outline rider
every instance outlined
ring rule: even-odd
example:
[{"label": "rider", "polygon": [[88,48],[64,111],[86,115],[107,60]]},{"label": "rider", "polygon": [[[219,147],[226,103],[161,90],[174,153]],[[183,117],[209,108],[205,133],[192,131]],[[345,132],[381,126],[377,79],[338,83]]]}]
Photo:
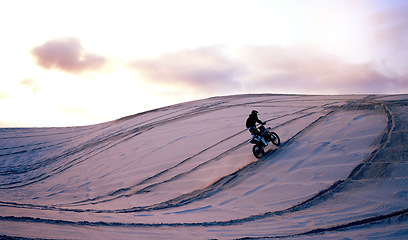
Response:
[{"label": "rider", "polygon": [[258,130],[255,125],[257,123],[263,124],[263,125],[267,123],[260,121],[258,117],[258,112],[255,110],[253,110],[246,121],[246,126],[252,135],[259,137],[261,136],[261,134]]}]

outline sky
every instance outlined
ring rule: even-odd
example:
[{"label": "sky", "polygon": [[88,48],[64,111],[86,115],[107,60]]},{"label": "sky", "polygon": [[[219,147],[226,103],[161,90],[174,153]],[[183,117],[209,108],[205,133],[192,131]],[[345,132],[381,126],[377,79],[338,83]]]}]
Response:
[{"label": "sky", "polygon": [[231,0],[136,0],[92,1],[15,0],[0,2],[0,127],[57,127],[96,124],[164,106],[215,96],[252,93],[306,94],[399,94],[408,93],[408,1],[402,0]]}]

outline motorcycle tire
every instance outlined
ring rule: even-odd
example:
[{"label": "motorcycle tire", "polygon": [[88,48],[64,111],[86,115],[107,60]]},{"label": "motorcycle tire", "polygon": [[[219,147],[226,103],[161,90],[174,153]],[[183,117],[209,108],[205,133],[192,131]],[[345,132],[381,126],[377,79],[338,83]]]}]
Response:
[{"label": "motorcycle tire", "polygon": [[280,139],[278,135],[274,132],[271,132],[270,142],[272,142],[275,146],[279,146],[280,144]]},{"label": "motorcycle tire", "polygon": [[255,157],[259,159],[260,158],[264,155],[265,152],[264,151],[263,147],[261,147],[261,146],[257,144],[253,146],[252,151]]}]

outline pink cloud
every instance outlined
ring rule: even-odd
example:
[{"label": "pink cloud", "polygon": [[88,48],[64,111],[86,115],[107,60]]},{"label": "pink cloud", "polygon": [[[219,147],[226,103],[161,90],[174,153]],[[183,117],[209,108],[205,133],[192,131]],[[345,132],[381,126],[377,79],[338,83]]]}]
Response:
[{"label": "pink cloud", "polygon": [[386,43],[387,46],[396,47],[406,46],[408,43],[408,27],[407,29],[408,21],[408,8],[407,7],[403,8],[393,9],[386,12],[382,12],[377,14],[372,17],[372,25],[374,29],[374,37],[378,44],[382,44]]},{"label": "pink cloud", "polygon": [[233,54],[218,47],[211,47],[167,53],[155,58],[141,59],[130,62],[129,67],[136,71],[143,80],[151,83],[169,85],[184,89],[204,92],[208,95],[213,94],[237,92],[267,92],[351,94],[356,93],[399,93],[408,91],[408,76],[403,75],[396,77],[391,77],[380,72],[377,68],[377,64],[367,62],[358,64],[347,63],[337,57],[310,46],[283,47],[273,46],[243,46]]},{"label": "pink cloud", "polygon": [[250,78],[253,81],[247,83],[247,88],[251,89],[255,89],[262,86],[270,91],[280,92],[278,91],[309,93],[337,93],[341,94],[354,93],[384,93],[408,90],[408,78],[404,77],[396,78],[392,78],[388,77],[376,70],[375,66],[371,63],[353,64],[345,62],[334,56],[312,47],[298,47],[284,48],[273,46],[256,47],[254,46],[247,46],[240,50],[241,58],[246,62],[248,67],[252,70]]},{"label": "pink cloud", "polygon": [[185,50],[164,54],[155,58],[141,59],[130,62],[128,66],[135,71],[146,81],[158,84],[164,84],[189,88],[198,90],[215,92],[219,90],[225,91],[229,89],[235,89],[240,88],[239,78],[243,72],[243,66],[238,62],[233,60],[224,53],[220,48],[214,47],[205,47],[191,50]]},{"label": "pink cloud", "polygon": [[388,73],[390,75],[408,75],[408,21],[408,4],[397,8],[376,14],[371,19],[372,33],[371,37],[374,44],[372,46],[373,52],[383,60],[379,64],[383,71]]},{"label": "pink cloud", "polygon": [[86,52],[82,46],[79,39],[71,37],[63,37],[57,39],[51,40],[39,46],[35,47],[31,50],[31,54],[34,56],[38,65],[46,69],[55,69],[74,74],[79,74],[83,72],[93,71],[97,71],[106,64],[107,60],[105,57],[91,53]]}]

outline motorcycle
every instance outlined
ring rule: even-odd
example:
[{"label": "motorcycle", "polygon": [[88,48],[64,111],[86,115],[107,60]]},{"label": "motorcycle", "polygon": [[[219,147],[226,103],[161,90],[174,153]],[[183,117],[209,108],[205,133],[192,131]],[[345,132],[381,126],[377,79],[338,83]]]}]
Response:
[{"label": "motorcycle", "polygon": [[266,128],[262,124],[258,129],[261,134],[261,136],[257,136],[252,131],[251,133],[253,137],[250,142],[250,143],[254,144],[252,151],[254,155],[258,159],[262,157],[265,153],[264,149],[268,144],[270,142],[276,146],[280,146],[280,139],[278,135],[274,132],[272,132],[270,127]]}]

